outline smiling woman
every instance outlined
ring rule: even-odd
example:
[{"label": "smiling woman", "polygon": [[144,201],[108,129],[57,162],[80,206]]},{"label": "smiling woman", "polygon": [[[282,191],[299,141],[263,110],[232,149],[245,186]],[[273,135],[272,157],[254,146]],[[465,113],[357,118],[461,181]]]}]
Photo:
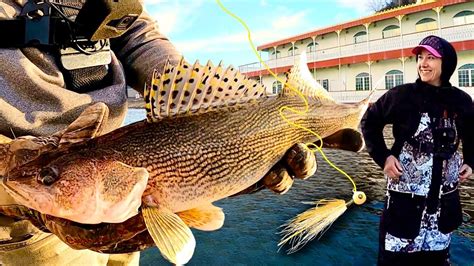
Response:
[{"label": "smiling woman", "polygon": [[[383,168],[387,182],[387,196],[380,224],[379,265],[412,265],[417,262],[421,264],[449,265],[449,249],[453,232],[462,222],[462,212],[460,202],[459,184],[471,176],[474,163],[474,143],[471,136],[474,132],[473,104],[469,95],[450,84],[449,80],[456,67],[457,55],[452,45],[442,38],[435,36],[427,36],[412,51],[417,57],[417,68],[419,79],[413,84],[404,84],[387,91],[375,104],[370,107],[362,120],[362,128],[368,152],[379,166]],[[390,151],[385,144],[382,131],[386,124],[393,124],[393,134],[395,141]],[[463,144],[463,157],[457,150],[461,140]]]}]

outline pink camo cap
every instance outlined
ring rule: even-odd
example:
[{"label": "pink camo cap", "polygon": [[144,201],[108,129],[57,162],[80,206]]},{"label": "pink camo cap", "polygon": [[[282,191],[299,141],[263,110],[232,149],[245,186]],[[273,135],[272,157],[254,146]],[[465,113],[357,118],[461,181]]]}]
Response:
[{"label": "pink camo cap", "polygon": [[422,49],[426,49],[429,52],[434,56],[438,58],[442,58],[441,54],[435,49],[433,47],[426,45],[420,45],[412,49],[412,53],[416,55],[420,54]]},{"label": "pink camo cap", "polygon": [[434,56],[438,58],[442,58],[443,56],[443,52],[444,50],[441,42],[439,37],[431,35],[426,37],[422,40],[421,41],[418,46],[411,50],[413,54],[417,55],[421,53],[421,49],[425,49],[429,52]]}]

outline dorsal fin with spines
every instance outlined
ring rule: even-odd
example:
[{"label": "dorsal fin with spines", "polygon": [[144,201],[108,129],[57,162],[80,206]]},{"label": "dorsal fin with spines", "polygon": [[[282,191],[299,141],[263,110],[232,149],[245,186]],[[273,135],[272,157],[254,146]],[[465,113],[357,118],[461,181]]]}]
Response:
[{"label": "dorsal fin with spines", "polygon": [[210,60],[205,66],[201,66],[197,60],[192,67],[182,58],[176,66],[167,62],[162,72],[154,71],[150,86],[145,86],[145,105],[147,112],[147,121],[154,122],[167,117],[171,117],[179,115],[190,115],[194,113],[202,113],[217,108],[238,104],[246,103],[252,100],[260,98],[265,95],[265,87],[256,81],[247,78],[237,71],[234,67],[230,66],[224,69],[223,65],[213,66]]}]

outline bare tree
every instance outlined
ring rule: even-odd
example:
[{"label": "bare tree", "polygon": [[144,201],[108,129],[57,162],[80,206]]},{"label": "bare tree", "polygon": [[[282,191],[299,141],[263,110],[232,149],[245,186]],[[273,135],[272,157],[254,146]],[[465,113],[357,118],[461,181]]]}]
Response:
[{"label": "bare tree", "polygon": [[374,12],[378,12],[386,7],[391,1],[392,0],[368,0],[366,4],[369,9],[370,10]]},{"label": "bare tree", "polygon": [[416,3],[416,0],[369,0],[367,3],[368,8],[374,12],[378,12],[397,7],[409,4]]}]

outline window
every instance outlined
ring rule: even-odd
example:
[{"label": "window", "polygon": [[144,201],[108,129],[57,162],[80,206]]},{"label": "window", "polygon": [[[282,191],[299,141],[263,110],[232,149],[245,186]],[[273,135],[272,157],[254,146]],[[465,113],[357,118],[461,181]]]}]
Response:
[{"label": "window", "polygon": [[323,81],[322,79],[322,84],[323,88],[327,90],[328,92],[329,90],[329,83],[328,79],[324,79]]},{"label": "window", "polygon": [[312,42],[308,44],[306,50],[307,53],[314,52],[315,52],[318,45],[318,43],[314,43]]},{"label": "window", "polygon": [[329,81],[328,79],[325,79],[321,80],[317,80],[317,81],[322,87],[328,91],[329,91]]},{"label": "window", "polygon": [[366,42],[367,40],[367,32],[365,31],[361,31],[359,32],[354,35],[354,43],[359,43]]},{"label": "window", "polygon": [[282,57],[280,55],[280,51],[275,51],[277,52],[273,51],[271,54],[271,58],[274,59]]},{"label": "window", "polygon": [[289,48],[288,52],[288,56],[290,56],[297,55],[298,53],[298,47],[293,47]]},{"label": "window", "polygon": [[386,27],[382,30],[382,38],[386,38],[398,36],[400,35],[400,27],[396,25],[390,25]]},{"label": "window", "polygon": [[438,26],[436,20],[432,18],[423,18],[416,23],[415,27],[417,32],[426,31],[437,29]]},{"label": "window", "polygon": [[364,73],[361,73],[356,76],[356,89],[357,91],[366,90],[370,90],[370,76],[368,73],[362,72]]},{"label": "window", "polygon": [[474,64],[466,64],[458,68],[458,78],[459,86],[462,87],[474,87]]},{"label": "window", "polygon": [[455,16],[454,14],[453,21],[454,25],[461,25],[465,24],[474,23],[474,11],[467,10],[459,12]]},{"label": "window", "polygon": [[282,83],[278,81],[274,81],[276,82],[273,82],[272,86],[272,90],[273,94],[277,94],[281,92],[282,88]]},{"label": "window", "polygon": [[391,70],[385,74],[385,89],[387,89],[387,90],[399,85],[403,84],[403,72],[399,70]]}]

